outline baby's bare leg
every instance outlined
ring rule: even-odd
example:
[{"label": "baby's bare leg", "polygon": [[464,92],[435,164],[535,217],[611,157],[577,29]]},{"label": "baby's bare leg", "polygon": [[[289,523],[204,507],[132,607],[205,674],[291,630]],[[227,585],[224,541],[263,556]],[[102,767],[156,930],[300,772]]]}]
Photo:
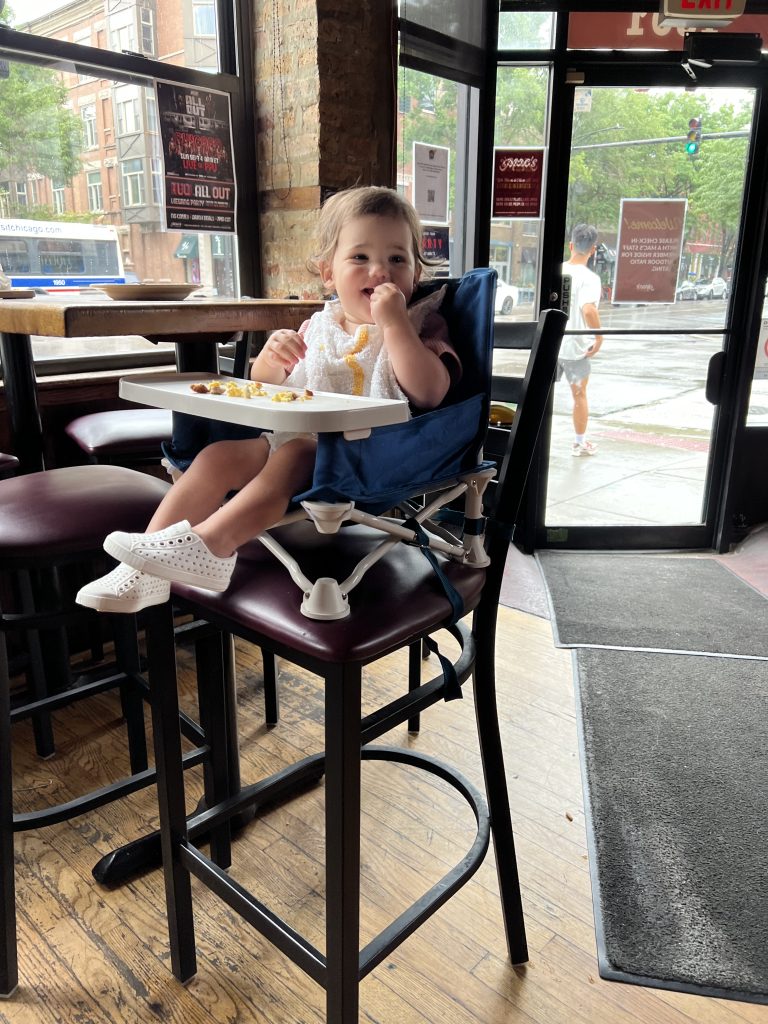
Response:
[{"label": "baby's bare leg", "polygon": [[282,518],[292,497],[308,487],[312,479],[317,444],[313,439],[301,437],[287,442],[269,457],[260,473],[242,487],[232,499],[201,521],[190,521],[211,552],[220,557],[228,557],[241,545],[275,524]]},{"label": "baby's bare leg", "polygon": [[182,520],[187,520],[193,525],[204,520],[223,504],[228,494],[233,491],[239,491],[258,475],[267,461],[269,449],[266,439],[258,438],[250,440],[222,441],[209,445],[200,452],[187,470],[166,494],[147,527],[147,532],[157,531]]}]

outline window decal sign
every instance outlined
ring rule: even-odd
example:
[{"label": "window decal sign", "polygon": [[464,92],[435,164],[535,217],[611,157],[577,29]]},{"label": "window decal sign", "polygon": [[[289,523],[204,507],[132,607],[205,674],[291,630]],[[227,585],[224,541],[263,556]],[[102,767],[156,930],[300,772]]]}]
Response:
[{"label": "window decal sign", "polygon": [[446,226],[435,226],[422,229],[422,255],[430,261],[436,261],[441,260],[446,262],[449,258],[449,228]]},{"label": "window decal sign", "polygon": [[450,150],[446,147],[436,146],[414,141],[413,146],[413,203],[422,221],[448,223],[449,171]]},{"label": "window decal sign", "polygon": [[158,81],[155,86],[164,164],[166,226],[170,230],[225,233],[235,232],[236,187],[235,183],[229,94]]},{"label": "window decal sign", "polygon": [[623,199],[621,203],[617,250],[616,270],[612,299],[613,303],[674,303],[678,276],[687,208],[687,199]]},{"label": "window decal sign", "polygon": [[492,216],[496,218],[518,218],[535,219],[541,217],[541,202],[543,178],[544,149],[496,148],[494,154],[493,201]]}]

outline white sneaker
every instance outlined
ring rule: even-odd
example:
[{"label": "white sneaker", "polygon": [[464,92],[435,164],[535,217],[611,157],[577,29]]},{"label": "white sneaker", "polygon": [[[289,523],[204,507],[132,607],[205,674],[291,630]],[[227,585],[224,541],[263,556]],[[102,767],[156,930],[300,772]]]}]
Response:
[{"label": "white sneaker", "polygon": [[138,534],[115,532],[109,534],[104,542],[104,548],[107,553],[136,569],[169,580],[220,592],[227,590],[238,554],[223,558],[213,555],[204,542],[191,527],[188,521],[182,521],[157,532]]},{"label": "white sneaker", "polygon": [[169,581],[144,573],[122,563],[108,574],[82,587],[76,597],[76,603],[101,612],[134,613],[150,606],[164,603],[170,599],[171,587]]},{"label": "white sneaker", "polygon": [[572,453],[573,457],[580,457],[583,455],[594,455],[597,451],[597,445],[590,441],[586,440],[581,443],[575,441],[572,447]]}]

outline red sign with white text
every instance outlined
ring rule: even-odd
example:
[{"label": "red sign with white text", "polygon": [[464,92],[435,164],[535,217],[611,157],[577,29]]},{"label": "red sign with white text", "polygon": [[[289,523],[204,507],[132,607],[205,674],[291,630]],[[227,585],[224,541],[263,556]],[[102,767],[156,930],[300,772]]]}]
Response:
[{"label": "red sign with white text", "polygon": [[498,218],[525,218],[534,219],[541,217],[541,200],[543,176],[544,149],[536,149],[498,148],[494,152],[493,206],[492,216]]},{"label": "red sign with white text", "polygon": [[[618,49],[651,48],[670,50],[682,50],[686,28],[662,25],[663,15],[656,13],[574,13],[570,14],[568,46],[573,49],[596,49],[601,48]],[[768,17],[759,15],[744,15],[733,20],[730,25],[719,28],[718,32],[758,33],[763,40],[768,39]]]}]

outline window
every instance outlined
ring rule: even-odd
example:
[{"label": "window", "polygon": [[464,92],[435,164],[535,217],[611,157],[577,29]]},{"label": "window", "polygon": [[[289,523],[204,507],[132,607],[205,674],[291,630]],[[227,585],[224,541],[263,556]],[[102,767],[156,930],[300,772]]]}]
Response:
[{"label": "window", "polygon": [[[68,4],[63,0],[37,0],[6,5],[3,19],[26,41],[21,52],[9,62],[11,81],[21,89],[15,103],[14,141],[25,157],[23,172],[4,171],[5,185],[0,180],[0,217],[51,221],[64,215],[75,224],[106,220],[118,231],[118,263],[107,272],[117,278],[127,269],[142,281],[182,283],[188,264],[173,257],[185,233],[166,229],[160,116],[154,99],[154,81],[167,78],[167,64],[174,65],[173,80],[199,89],[201,68],[206,70],[206,88],[232,95],[232,134],[238,148],[246,147],[248,135],[242,120],[247,86],[237,77],[240,23],[226,38],[218,39],[217,0],[123,0]],[[63,364],[94,358],[118,367],[168,359],[168,345],[158,347],[141,338],[100,339],[63,339],[54,346],[46,339],[32,339],[38,373],[59,373]],[[200,254],[190,277],[212,294],[231,297],[241,290],[259,295],[258,261],[248,259],[239,267],[237,241],[233,236],[226,256],[212,261],[209,236],[201,235]],[[112,67],[123,49],[143,55],[129,58],[134,72],[127,78],[123,65],[117,74]],[[63,271],[76,257],[48,250],[47,265]],[[258,250],[258,226],[251,218],[244,244],[254,252]],[[91,243],[81,254],[87,275],[95,273]],[[26,207],[19,208],[16,181],[27,181]],[[88,62],[77,63],[74,49],[89,46]],[[29,253],[33,273],[41,273],[36,249]],[[253,177],[242,189],[249,194],[255,189]],[[29,258],[19,249],[16,261]]]},{"label": "window", "polygon": [[18,182],[15,184],[16,200],[16,205],[20,207],[26,207],[28,204],[27,182]]},{"label": "window", "polygon": [[216,24],[215,5],[212,3],[193,3],[193,30],[195,35],[200,36],[216,36]]},{"label": "window", "polygon": [[[194,0],[196,10],[190,11],[190,0],[112,0],[108,2],[67,4],[65,0],[35,0],[26,6],[23,0],[17,0],[12,4],[6,4],[10,26],[29,35],[33,48],[35,35],[98,48],[104,52],[104,64],[109,65],[110,52],[119,53],[126,50],[176,66],[191,68],[200,68],[200,54],[192,44],[192,35],[213,38],[215,42],[205,54],[213,60],[205,65],[216,73],[225,69],[219,66],[216,9],[218,0]],[[234,68],[234,38],[223,41],[226,63]],[[158,24],[157,11],[163,12]],[[37,15],[37,9],[46,13]],[[191,15],[192,25],[187,24]]]},{"label": "window", "polygon": [[146,97],[146,131],[155,134],[159,132],[158,123],[157,104],[154,94],[148,93]]},{"label": "window", "polygon": [[119,26],[111,26],[110,30],[111,48],[117,52],[130,51],[137,52],[137,46],[135,28],[132,22],[127,24]]},{"label": "window", "polygon": [[143,205],[145,201],[144,168],[143,159],[135,158],[123,162],[121,166],[122,182],[122,194],[123,202],[126,207]]},{"label": "window", "polygon": [[[92,45],[91,32],[91,26],[77,30],[73,34],[73,42],[82,45],[88,46]],[[84,83],[93,81],[92,77],[84,73],[80,72],[78,75],[78,83]]]},{"label": "window", "polygon": [[63,214],[66,210],[65,186],[61,184],[54,183],[52,186],[52,191],[53,205],[54,209],[57,214]]},{"label": "window", "polygon": [[127,89],[118,91],[116,99],[117,123],[118,135],[134,134],[141,131],[140,103],[135,87],[130,87]]},{"label": "window", "polygon": [[87,172],[87,182],[88,204],[90,212],[101,212],[103,209],[103,197],[101,173],[100,171]]},{"label": "window", "polygon": [[147,8],[140,8],[141,52],[151,56],[155,54],[154,31],[154,24],[153,11]]},{"label": "window", "polygon": [[[495,146],[502,149],[543,150],[546,144],[546,119],[549,91],[549,72],[546,67],[526,66],[500,66],[497,76],[495,132]],[[522,217],[500,217],[492,219],[490,261],[504,281],[517,289],[515,319],[531,319],[536,316],[535,299],[538,282],[539,253],[542,223],[540,219],[526,219]],[[520,14],[513,17],[526,19],[526,24],[542,20],[542,16]]]},{"label": "window", "polygon": [[162,158],[152,157],[150,160],[151,184],[152,192],[152,203],[156,205],[162,205],[163,201],[163,182],[164,172]]},{"label": "window", "polygon": [[96,119],[96,107],[94,103],[84,104],[80,109],[80,115],[83,124],[84,140],[85,149],[92,150],[98,148],[97,122]]},{"label": "window", "polygon": [[44,239],[39,242],[38,247],[41,273],[51,275],[83,274],[85,270],[85,263],[83,257],[82,244],[73,240]]},{"label": "window", "polygon": [[31,265],[28,243],[24,240],[5,237],[0,237],[0,263],[6,274],[21,273],[30,273]]}]

